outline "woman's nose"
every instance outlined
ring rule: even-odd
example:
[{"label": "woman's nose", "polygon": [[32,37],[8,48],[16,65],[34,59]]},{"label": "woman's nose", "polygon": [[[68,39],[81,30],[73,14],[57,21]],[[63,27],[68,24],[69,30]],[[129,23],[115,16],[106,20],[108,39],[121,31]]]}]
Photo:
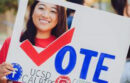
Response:
[{"label": "woman's nose", "polygon": [[49,12],[48,11],[44,11],[42,15],[44,17],[49,18]]}]

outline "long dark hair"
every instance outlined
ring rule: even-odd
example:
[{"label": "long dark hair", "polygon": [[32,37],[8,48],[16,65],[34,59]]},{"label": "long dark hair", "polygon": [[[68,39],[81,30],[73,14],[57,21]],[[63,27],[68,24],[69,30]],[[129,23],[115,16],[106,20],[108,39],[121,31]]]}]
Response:
[{"label": "long dark hair", "polygon": [[[84,1],[85,0],[66,0],[66,1],[78,4],[83,5]],[[76,12],[74,11],[76,10],[68,9],[67,10],[67,17],[72,13]]]},{"label": "long dark hair", "polygon": [[[35,0],[37,1],[33,1],[35,2],[31,5],[31,8],[29,18],[27,22],[27,26],[26,24],[27,29],[25,31],[22,35],[20,39],[20,43],[21,42],[27,39],[34,45],[35,45],[35,39],[37,32],[36,26],[35,26],[33,22],[32,17],[35,7],[39,1]],[[55,28],[52,29],[52,36],[53,34],[56,38],[63,34],[67,29],[66,16],[66,12],[64,7],[58,6],[57,5],[58,17],[58,22]]]},{"label": "long dark hair", "polygon": [[127,0],[111,0],[111,3],[116,12],[120,15],[123,15],[124,10],[127,5]]},{"label": "long dark hair", "polygon": [[128,55],[127,53],[127,58],[130,58],[130,47],[129,45]]}]

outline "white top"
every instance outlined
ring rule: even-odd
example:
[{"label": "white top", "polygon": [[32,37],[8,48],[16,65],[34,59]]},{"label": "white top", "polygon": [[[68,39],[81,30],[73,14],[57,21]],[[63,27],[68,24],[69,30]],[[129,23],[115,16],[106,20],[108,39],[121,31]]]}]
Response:
[{"label": "white top", "polygon": [[130,83],[130,59],[126,61],[123,73],[121,78],[121,82],[119,83]]}]

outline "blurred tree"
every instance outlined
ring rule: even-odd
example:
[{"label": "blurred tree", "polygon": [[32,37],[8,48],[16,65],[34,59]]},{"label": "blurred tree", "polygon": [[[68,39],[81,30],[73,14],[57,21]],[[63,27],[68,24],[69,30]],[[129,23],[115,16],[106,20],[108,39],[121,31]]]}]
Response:
[{"label": "blurred tree", "polygon": [[18,1],[16,0],[0,0],[0,13],[4,13],[4,12],[13,8],[13,9],[17,10],[18,6]]},{"label": "blurred tree", "polygon": [[[3,13],[11,9],[14,9],[16,12],[18,8],[18,0],[0,0],[0,13]],[[33,3],[34,0],[29,0],[29,5]]]},{"label": "blurred tree", "polygon": [[29,0],[29,5],[33,3],[35,0]]}]

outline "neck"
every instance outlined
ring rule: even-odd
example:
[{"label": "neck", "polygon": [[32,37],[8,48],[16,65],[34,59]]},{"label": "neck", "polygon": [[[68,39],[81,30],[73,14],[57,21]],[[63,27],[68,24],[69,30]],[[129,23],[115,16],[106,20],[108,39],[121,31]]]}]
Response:
[{"label": "neck", "polygon": [[51,35],[51,31],[45,32],[37,31],[36,38],[45,39],[49,38]]}]

